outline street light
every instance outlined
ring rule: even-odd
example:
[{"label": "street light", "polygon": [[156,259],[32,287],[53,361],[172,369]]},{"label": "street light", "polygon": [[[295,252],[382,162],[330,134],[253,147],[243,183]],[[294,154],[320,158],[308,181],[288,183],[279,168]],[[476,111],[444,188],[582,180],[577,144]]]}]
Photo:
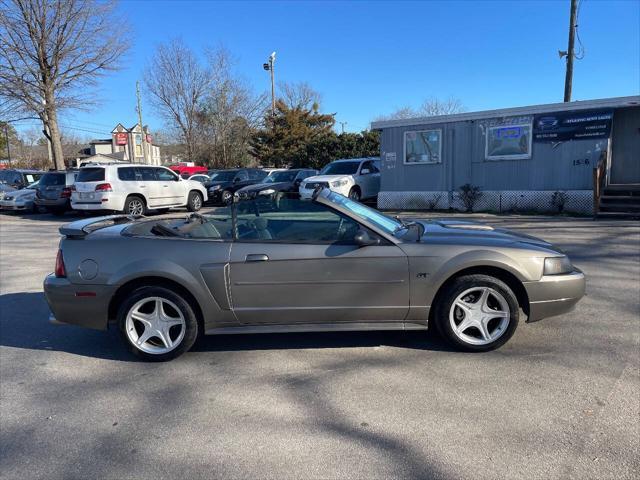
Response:
[{"label": "street light", "polygon": [[275,51],[268,57],[268,62],[263,64],[263,69],[270,72],[271,80],[271,86],[272,108],[272,116],[276,117],[275,116],[275,97],[274,74],[274,68],[276,53]]}]

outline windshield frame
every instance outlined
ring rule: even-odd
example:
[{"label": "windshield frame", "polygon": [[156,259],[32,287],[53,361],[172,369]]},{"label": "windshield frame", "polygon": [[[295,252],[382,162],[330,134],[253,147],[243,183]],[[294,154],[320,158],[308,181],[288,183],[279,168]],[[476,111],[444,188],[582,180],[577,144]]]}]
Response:
[{"label": "windshield frame", "polygon": [[[351,161],[340,161],[332,162],[326,165],[322,169],[319,174],[319,176],[326,175],[356,175],[358,172],[362,161],[353,160]],[[351,172],[328,173],[328,169],[332,167],[336,167],[341,165],[355,165],[355,169]]]},{"label": "windshield frame", "polygon": [[[210,177],[210,181],[215,182],[230,182],[234,180],[234,179],[237,175],[239,171],[240,170],[221,170],[216,172],[211,176]],[[219,178],[217,177],[222,176],[227,177],[231,175],[232,174],[233,175],[229,178]]]},{"label": "windshield frame", "polygon": [[327,204],[372,229],[388,238],[398,240],[406,233],[407,229],[403,223],[359,202],[354,201],[344,196],[325,188],[319,194],[315,201],[319,201]]},{"label": "windshield frame", "polygon": [[[269,183],[267,184],[276,183],[292,183],[297,178],[298,171],[286,170],[276,171],[272,172],[263,179],[261,183]],[[292,174],[292,179],[275,179],[279,175],[286,175],[291,176]]]}]

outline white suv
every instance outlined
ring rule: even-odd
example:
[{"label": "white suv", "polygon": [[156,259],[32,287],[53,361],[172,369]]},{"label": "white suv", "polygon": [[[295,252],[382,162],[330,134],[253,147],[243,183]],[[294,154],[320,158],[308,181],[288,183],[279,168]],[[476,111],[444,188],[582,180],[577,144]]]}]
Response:
[{"label": "white suv", "polygon": [[144,215],[148,209],[166,210],[172,207],[181,207],[186,206],[189,211],[198,211],[207,199],[207,190],[200,182],[182,179],[168,168],[135,164],[115,164],[111,165],[94,165],[80,168],[71,197],[71,205],[74,210],[99,210],[118,211],[136,215]]},{"label": "white suv", "polygon": [[376,197],[380,189],[380,180],[379,159],[376,157],[366,158],[337,160],[325,166],[318,176],[309,177],[304,180],[299,189],[300,197],[304,199],[310,199],[315,189],[322,187],[327,187],[331,190],[357,201]]}]

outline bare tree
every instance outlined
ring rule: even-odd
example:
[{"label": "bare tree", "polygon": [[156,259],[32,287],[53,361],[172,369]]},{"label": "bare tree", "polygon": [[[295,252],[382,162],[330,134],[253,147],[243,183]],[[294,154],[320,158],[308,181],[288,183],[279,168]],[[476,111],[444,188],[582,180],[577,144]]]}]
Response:
[{"label": "bare tree", "polygon": [[92,0],[0,0],[0,98],[17,105],[23,114],[33,115],[41,120],[50,138],[56,169],[64,169],[64,156],[58,119],[58,112],[63,109],[86,108],[92,98],[90,92],[100,76],[111,70],[115,70],[129,46],[127,23],[117,15],[116,2]]},{"label": "bare tree", "polygon": [[204,161],[215,167],[228,167],[249,161],[249,141],[253,132],[262,122],[267,104],[267,94],[255,95],[245,81],[233,73],[233,59],[229,51],[223,47],[207,50],[209,66],[213,74],[211,89],[202,103],[198,118],[201,142],[198,149]]},{"label": "bare tree", "polygon": [[409,106],[406,106],[398,109],[393,113],[389,115],[383,115],[375,118],[375,121],[393,120],[426,117],[442,115],[449,115],[466,111],[466,109],[460,100],[453,97],[443,100],[432,97],[423,102],[420,107],[416,110]]},{"label": "bare tree", "polygon": [[280,97],[285,104],[291,109],[312,110],[314,104],[320,105],[322,99],[322,95],[311,87],[307,82],[290,83],[284,82],[280,82],[278,86],[280,91]]},{"label": "bare tree", "polygon": [[150,64],[145,71],[145,84],[152,104],[166,121],[169,127],[179,131],[186,148],[186,158],[193,161],[197,143],[196,125],[199,106],[212,85],[213,75],[210,69],[200,63],[192,50],[180,39],[176,38],[158,46]]}]

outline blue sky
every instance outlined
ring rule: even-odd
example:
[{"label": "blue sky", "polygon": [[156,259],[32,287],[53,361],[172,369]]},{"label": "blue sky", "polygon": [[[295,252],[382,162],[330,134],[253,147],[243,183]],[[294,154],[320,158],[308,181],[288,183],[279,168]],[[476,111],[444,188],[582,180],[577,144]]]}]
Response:
[{"label": "blue sky", "polygon": [[[143,69],[152,54],[155,45],[173,36],[180,36],[197,52],[207,45],[224,44],[237,59],[236,71],[250,82],[257,92],[269,90],[269,76],[261,67],[272,50],[277,52],[276,79],[291,82],[306,81],[323,94],[322,110],[336,113],[336,121],[346,121],[348,132],[366,129],[372,119],[406,105],[418,106],[427,97],[458,97],[469,111],[562,101],[565,63],[557,57],[557,49],[566,50],[569,8],[569,1],[433,1],[415,2],[353,1],[298,2],[122,1],[120,11],[130,18],[134,32],[133,47],[124,69],[101,81],[102,105],[92,114],[76,113],[63,119],[63,124],[96,130],[91,132],[76,131],[77,135],[98,137],[119,121],[135,124],[135,81],[142,78]],[[579,32],[586,51],[585,58],[575,62],[573,98],[578,100],[639,94],[640,87],[640,0],[613,1],[583,0],[579,20]],[[144,102],[145,121],[154,131],[162,127],[162,122]]]}]

